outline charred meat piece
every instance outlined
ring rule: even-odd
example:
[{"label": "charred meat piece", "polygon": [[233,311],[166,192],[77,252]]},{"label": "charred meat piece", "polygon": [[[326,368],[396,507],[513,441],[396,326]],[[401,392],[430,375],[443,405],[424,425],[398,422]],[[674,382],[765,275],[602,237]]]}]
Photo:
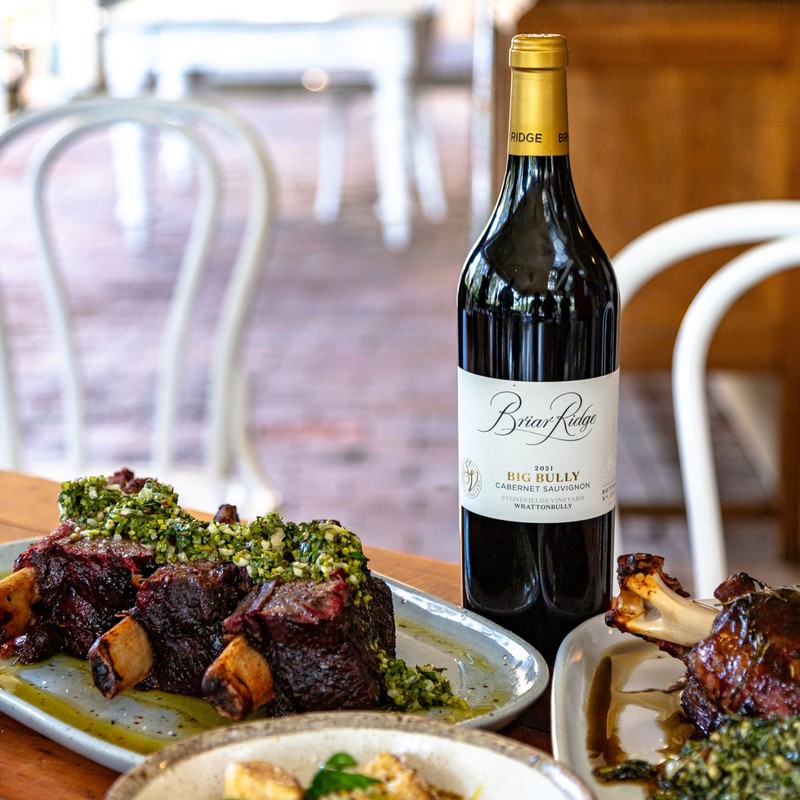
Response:
[{"label": "charred meat piece", "polygon": [[136,477],[132,471],[126,468],[123,468],[107,477],[107,481],[109,485],[118,486],[122,492],[129,495],[138,493],[146,484],[148,478]]},{"label": "charred meat piece", "polygon": [[[196,696],[200,695],[203,673],[225,648],[226,636],[222,623],[254,585],[246,570],[227,562],[213,561],[178,562],[160,566],[148,577],[138,581],[135,603],[126,616],[94,642],[88,653],[94,684],[109,700],[137,684],[144,689],[156,688]],[[222,505],[215,516],[214,523],[237,523],[239,519],[235,505]]]},{"label": "charred meat piece", "polygon": [[232,633],[243,633],[270,665],[277,695],[272,713],[340,709],[369,709],[378,707],[384,699],[385,688],[376,646],[392,657],[396,653],[391,592],[385,583],[374,575],[369,576],[365,594],[370,598],[355,602],[355,593],[342,572],[333,572],[329,581],[322,582],[300,579],[284,583],[269,582],[257,587],[226,622],[226,628]]},{"label": "charred meat piece", "polygon": [[117,622],[117,615],[133,605],[136,595],[136,582],[139,576],[150,574],[155,568],[154,554],[140,544],[129,540],[100,536],[89,538],[74,536],[75,524],[66,519],[50,534],[32,545],[15,560],[14,572],[30,568],[35,572],[35,599],[31,607],[31,618],[25,631],[13,641],[13,651],[21,663],[33,663],[62,649],[84,659],[94,640]]},{"label": "charred meat piece", "polygon": [[[785,718],[800,714],[800,589],[788,587],[774,589],[763,587],[737,596],[724,603],[715,621],[710,635],[696,644],[683,659],[687,666],[686,683],[682,698],[682,707],[705,733],[715,729],[730,715]],[[735,576],[722,584],[722,595],[726,594],[725,585],[730,582],[740,583],[742,576]]]},{"label": "charred meat piece", "polygon": [[800,714],[800,588],[771,589],[743,572],[730,577],[714,592],[721,610],[690,600],[680,586],[662,573],[663,559],[645,554],[620,556],[618,568],[620,594],[606,616],[607,624],[656,643],[660,648],[682,660],[687,667],[681,703],[684,710],[705,734],[715,730],[731,715],[784,718]]},{"label": "charred meat piece", "polygon": [[131,616],[145,630],[153,652],[152,672],[141,688],[159,688],[165,691],[197,696],[202,696],[201,684],[204,672],[223,650],[228,639],[223,623],[253,586],[245,570],[230,563],[195,562],[187,564],[171,564],[162,566],[140,584]]}]

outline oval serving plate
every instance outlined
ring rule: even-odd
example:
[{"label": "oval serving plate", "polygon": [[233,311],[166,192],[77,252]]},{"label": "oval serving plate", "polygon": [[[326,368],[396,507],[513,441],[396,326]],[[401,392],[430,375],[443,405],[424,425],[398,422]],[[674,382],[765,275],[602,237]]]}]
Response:
[{"label": "oval serving plate", "polygon": [[267,760],[291,772],[306,787],[320,764],[336,752],[347,752],[361,764],[383,751],[402,757],[432,785],[461,795],[467,800],[478,796],[483,800],[507,800],[511,797],[534,797],[538,800],[592,800],[593,795],[571,772],[545,753],[494,733],[449,725],[440,721],[406,715],[390,715],[373,712],[332,712],[261,721],[213,731],[172,745],[148,759],[117,780],[106,795],[107,800],[222,800],[223,772],[232,760]]},{"label": "oval serving plate", "polygon": [[[158,692],[139,692],[132,690],[109,702],[93,687],[87,663],[61,654],[36,664],[18,665],[0,659],[0,710],[47,737],[92,760],[121,772],[142,761],[147,754],[190,736],[233,725],[217,715],[203,700]],[[444,668],[456,693],[464,697],[475,712],[457,722],[458,727],[474,727],[495,730],[509,723],[542,694],[549,680],[549,669],[539,653],[518,637],[457,606],[384,577],[393,592],[397,633],[397,655],[410,664],[431,664]],[[33,539],[0,545],[0,575],[12,569],[14,559]],[[442,716],[439,710],[430,710],[427,716]]]}]

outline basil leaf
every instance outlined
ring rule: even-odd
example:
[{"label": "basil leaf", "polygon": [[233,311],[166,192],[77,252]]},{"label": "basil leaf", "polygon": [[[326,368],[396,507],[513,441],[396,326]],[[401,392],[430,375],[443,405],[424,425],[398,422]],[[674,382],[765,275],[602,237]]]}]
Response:
[{"label": "basil leaf", "polygon": [[340,770],[357,766],[357,761],[349,754],[344,752],[340,752],[333,755],[325,762],[324,767],[335,770]]},{"label": "basil leaf", "polygon": [[381,781],[356,773],[349,773],[334,769],[323,768],[317,772],[305,795],[306,800],[316,800],[327,794],[354,789],[364,789]]}]

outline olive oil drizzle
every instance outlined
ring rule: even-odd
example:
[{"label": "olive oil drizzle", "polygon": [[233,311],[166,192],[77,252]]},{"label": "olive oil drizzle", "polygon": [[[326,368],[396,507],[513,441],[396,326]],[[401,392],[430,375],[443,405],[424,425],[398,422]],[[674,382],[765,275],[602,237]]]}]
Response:
[{"label": "olive oil drizzle", "polygon": [[[126,713],[120,713],[120,706],[113,716],[98,710],[106,702],[91,684],[91,676],[86,662],[65,654],[58,654],[48,661],[56,680],[36,681],[30,679],[31,665],[18,665],[8,661],[0,661],[0,690],[13,695],[23,702],[70,728],[135,753],[146,755],[173,741],[211,729],[234,723],[219,717],[204,700],[155,690],[144,692],[130,689],[126,694]],[[90,695],[97,694],[97,704],[84,700],[86,693]]]}]

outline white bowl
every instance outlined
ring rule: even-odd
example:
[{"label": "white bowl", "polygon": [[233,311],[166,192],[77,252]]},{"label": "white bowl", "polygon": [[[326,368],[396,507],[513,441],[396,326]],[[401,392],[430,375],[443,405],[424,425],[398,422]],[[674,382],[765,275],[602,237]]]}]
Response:
[{"label": "white bowl", "polygon": [[182,741],[158,751],[118,779],[105,796],[109,800],[222,800],[222,778],[226,765],[233,760],[266,759],[292,772],[306,786],[321,763],[337,752],[348,752],[361,764],[381,751],[404,757],[430,784],[458,793],[469,800],[480,790],[480,800],[507,800],[511,797],[541,800],[592,800],[593,795],[574,775],[543,752],[494,733],[465,728],[417,716],[367,712],[336,712],[298,715],[217,729]]}]

